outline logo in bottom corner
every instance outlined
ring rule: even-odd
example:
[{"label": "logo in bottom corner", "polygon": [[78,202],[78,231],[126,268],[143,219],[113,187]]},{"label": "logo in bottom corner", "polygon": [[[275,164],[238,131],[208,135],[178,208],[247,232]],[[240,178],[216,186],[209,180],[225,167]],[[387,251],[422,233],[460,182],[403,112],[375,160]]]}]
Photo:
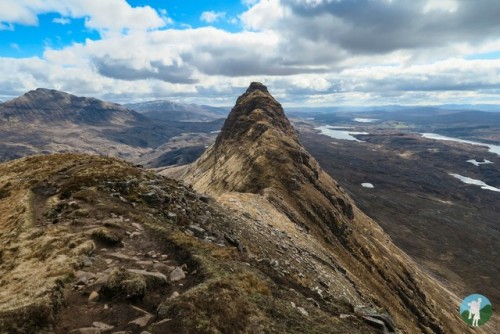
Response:
[{"label": "logo in bottom corner", "polygon": [[475,327],[483,325],[491,318],[493,310],[491,302],[485,296],[478,294],[472,294],[463,299],[460,308],[460,315],[463,321],[470,326]]}]

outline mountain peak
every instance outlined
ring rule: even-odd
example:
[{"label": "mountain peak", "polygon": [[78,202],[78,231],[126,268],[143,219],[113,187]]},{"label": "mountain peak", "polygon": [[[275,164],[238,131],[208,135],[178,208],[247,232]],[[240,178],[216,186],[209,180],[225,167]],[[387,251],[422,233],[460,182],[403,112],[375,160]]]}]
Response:
[{"label": "mountain peak", "polygon": [[19,97],[4,103],[0,106],[0,117],[9,122],[43,122],[47,123],[56,122],[68,122],[91,124],[103,124],[113,120],[122,123],[129,120],[137,120],[140,116],[117,104],[106,102],[93,98],[75,96],[61,91],[43,88],[37,88],[36,90],[32,90]]},{"label": "mountain peak", "polygon": [[252,82],[244,94],[237,99],[236,104],[228,116],[216,141],[216,147],[224,146],[230,143],[237,142],[239,146],[242,142],[253,142],[262,136],[286,137],[298,140],[296,133],[286,116],[282,107],[269,92],[266,86],[261,83],[256,82]]},{"label": "mountain peak", "polygon": [[[370,300],[387,311],[394,319],[397,326],[409,332],[444,333],[443,327],[454,328],[459,320],[453,313],[449,300],[454,297],[442,288],[439,283],[428,277],[396,247],[378,225],[359,210],[346,192],[328,175],[324,172],[314,158],[306,151],[280,105],[261,83],[252,83],[245,93],[239,97],[214,145],[207,150],[195,163],[183,170],[179,169],[170,174],[182,178],[196,190],[213,196],[222,204],[250,219],[249,227],[242,228],[242,236],[249,240],[259,240],[245,245],[256,257],[269,258],[276,247],[272,241],[266,246],[266,240],[258,235],[252,236],[252,229],[256,222],[264,221],[279,231],[305,231],[304,235],[297,233],[295,242],[310,246],[315,259],[321,259],[326,253],[332,256],[318,262],[322,272],[328,270],[332,285],[314,281],[311,286],[323,285],[333,289],[340,288],[335,294],[342,294],[348,290],[356,292],[347,297],[353,308]],[[285,261],[294,261],[294,255],[279,251],[279,257]],[[435,313],[435,309],[446,309],[447,315]],[[327,262],[332,263],[329,270],[321,265]],[[387,321],[387,326],[391,327],[392,321]],[[299,278],[296,284],[302,284]]]},{"label": "mountain peak", "polygon": [[252,82],[246,91],[246,93],[250,93],[257,90],[265,93],[269,94],[269,92],[266,86],[263,84],[259,82]]}]

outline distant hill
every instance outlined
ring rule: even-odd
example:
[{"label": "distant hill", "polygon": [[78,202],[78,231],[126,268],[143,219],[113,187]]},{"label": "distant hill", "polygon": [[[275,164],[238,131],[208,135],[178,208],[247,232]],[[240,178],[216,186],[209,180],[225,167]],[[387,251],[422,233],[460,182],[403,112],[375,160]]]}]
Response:
[{"label": "distant hill", "polygon": [[229,111],[229,108],[219,107],[214,107],[205,105],[189,104],[180,103],[164,100],[160,100],[156,101],[152,101],[140,103],[127,104],[124,106],[143,114],[149,118],[170,121],[193,122],[201,121],[203,122],[210,121],[226,117]]},{"label": "distant hill", "polygon": [[51,123],[70,122],[76,124],[98,125],[101,124],[123,124],[127,122],[142,122],[147,121],[145,117],[135,112],[116,104],[102,101],[94,98],[84,97],[78,97],[61,91],[39,88],[19,97],[1,104],[0,107],[0,119],[4,122],[12,124],[23,122],[38,122]]},{"label": "distant hill", "polygon": [[[55,90],[39,88],[12,100],[0,104],[0,162],[35,154],[64,153],[90,153],[123,158],[136,163],[158,165],[154,158],[172,150],[190,146],[191,137],[197,137],[195,146],[206,145],[210,140],[210,132],[218,130],[222,122],[206,122],[182,123],[171,121],[152,120],[144,115],[120,105],[103,101],[89,97],[80,97]],[[181,140],[177,139],[175,145],[166,145],[171,139],[194,131],[197,135],[184,136]],[[183,156],[177,158],[183,161]]]}]

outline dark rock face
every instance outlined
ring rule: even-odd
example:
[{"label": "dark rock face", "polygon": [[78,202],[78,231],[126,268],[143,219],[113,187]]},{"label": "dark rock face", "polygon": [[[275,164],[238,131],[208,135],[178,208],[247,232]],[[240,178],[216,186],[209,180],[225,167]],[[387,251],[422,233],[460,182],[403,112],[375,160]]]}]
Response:
[{"label": "dark rock face", "polygon": [[260,83],[252,83],[245,93],[238,98],[235,106],[230,113],[223,126],[216,142],[216,147],[220,147],[224,145],[240,141],[250,141],[255,140],[265,132],[270,129],[281,131],[280,135],[292,138],[298,142],[297,135],[286,116],[282,107],[271,95],[268,91],[266,86]]},{"label": "dark rock face", "polygon": [[266,86],[259,82],[252,82],[249,87],[246,91],[246,93],[250,93],[256,90],[258,90],[267,94],[269,94],[269,92]]}]

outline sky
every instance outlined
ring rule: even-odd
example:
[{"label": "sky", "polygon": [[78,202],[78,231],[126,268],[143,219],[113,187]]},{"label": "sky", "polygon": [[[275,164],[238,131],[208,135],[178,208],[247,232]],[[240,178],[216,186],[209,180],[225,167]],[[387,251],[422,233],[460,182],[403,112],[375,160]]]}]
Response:
[{"label": "sky", "polygon": [[284,106],[401,105],[471,104],[500,104],[500,0],[214,0],[210,1],[164,0],[0,0],[0,100],[7,100],[39,87],[55,89],[81,96],[90,96],[120,103],[165,99],[183,102],[230,106],[252,81],[262,81]]}]

